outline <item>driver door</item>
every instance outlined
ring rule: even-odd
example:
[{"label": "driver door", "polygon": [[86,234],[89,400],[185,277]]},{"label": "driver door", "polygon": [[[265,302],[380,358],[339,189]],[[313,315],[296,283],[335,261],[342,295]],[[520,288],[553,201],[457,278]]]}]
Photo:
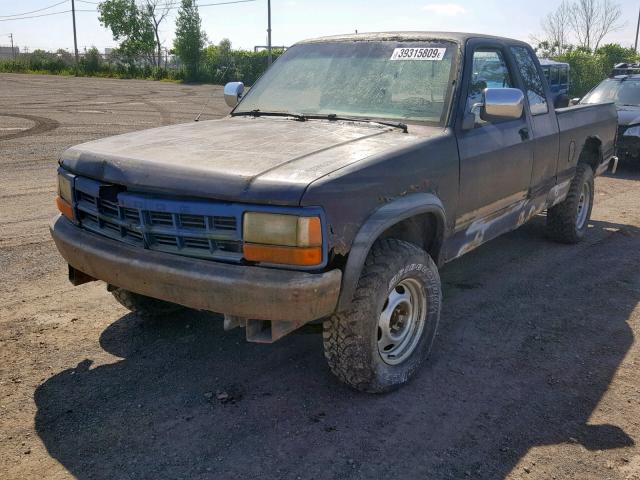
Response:
[{"label": "driver door", "polygon": [[[515,120],[497,121],[485,121],[480,118],[478,109],[473,108],[481,99],[484,88],[521,88],[509,50],[502,44],[483,41],[470,41],[467,48],[461,103],[464,107],[464,112],[459,112],[457,133],[460,162],[460,184],[458,210],[456,218],[456,231],[463,230],[474,222],[507,208],[527,197],[530,185],[533,165],[533,149],[531,143],[531,129],[526,108],[521,118]],[[471,112],[475,114],[475,125],[467,129],[462,129],[464,115]]]}]

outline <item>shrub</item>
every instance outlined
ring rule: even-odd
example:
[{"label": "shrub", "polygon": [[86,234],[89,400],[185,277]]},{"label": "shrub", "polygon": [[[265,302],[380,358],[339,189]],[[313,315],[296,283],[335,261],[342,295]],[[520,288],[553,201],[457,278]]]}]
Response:
[{"label": "shrub", "polygon": [[625,48],[616,44],[609,44],[600,48],[594,53],[581,49],[572,49],[561,55],[554,57],[557,61],[569,63],[571,70],[571,79],[570,96],[582,97],[611,73],[612,69],[615,64],[627,61],[639,61],[640,57],[635,52],[632,48]]}]

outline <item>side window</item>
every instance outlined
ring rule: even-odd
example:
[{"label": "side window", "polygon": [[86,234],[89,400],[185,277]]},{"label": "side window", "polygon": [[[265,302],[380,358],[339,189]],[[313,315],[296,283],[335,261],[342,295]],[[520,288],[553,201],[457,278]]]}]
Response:
[{"label": "side window", "polygon": [[565,65],[560,68],[560,78],[559,82],[561,86],[566,86],[568,83],[568,69]]},{"label": "side window", "polygon": [[550,82],[550,67],[546,66],[545,66],[541,68],[543,68],[543,73],[549,82]]},{"label": "side window", "polygon": [[478,108],[473,109],[474,105],[481,102],[484,89],[489,88],[509,88],[513,85],[507,65],[502,54],[499,50],[489,49],[478,49],[474,51],[473,57],[472,76],[467,99],[466,111],[474,114],[476,118],[476,127],[485,125],[488,123],[480,118],[480,112]]},{"label": "side window", "polygon": [[550,84],[554,85],[555,86],[559,85],[559,72],[560,68],[556,66],[554,67],[553,68],[553,72],[552,72]]},{"label": "side window", "polygon": [[[543,114],[548,112],[548,107],[542,80],[539,75],[534,61],[529,51],[523,47],[510,47],[514,56],[521,75],[529,102],[531,113],[533,115]],[[554,79],[554,75],[552,75],[552,80]]]}]

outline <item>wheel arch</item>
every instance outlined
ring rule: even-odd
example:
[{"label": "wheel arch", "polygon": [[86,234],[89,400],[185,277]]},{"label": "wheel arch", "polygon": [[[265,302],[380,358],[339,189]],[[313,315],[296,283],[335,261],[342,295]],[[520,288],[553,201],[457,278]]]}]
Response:
[{"label": "wheel arch", "polygon": [[442,203],[438,197],[433,194],[424,193],[406,196],[378,208],[363,224],[356,235],[351,247],[344,270],[341,290],[337,310],[343,310],[348,307],[351,302],[366,259],[374,243],[381,238],[395,238],[413,243],[426,250],[434,260],[437,265],[441,265],[441,255],[445,229],[445,211]]},{"label": "wheel arch", "polygon": [[590,136],[585,139],[580,152],[577,163],[585,163],[591,166],[593,171],[596,172],[597,168],[601,164],[603,155],[602,150],[602,140],[597,136]]}]

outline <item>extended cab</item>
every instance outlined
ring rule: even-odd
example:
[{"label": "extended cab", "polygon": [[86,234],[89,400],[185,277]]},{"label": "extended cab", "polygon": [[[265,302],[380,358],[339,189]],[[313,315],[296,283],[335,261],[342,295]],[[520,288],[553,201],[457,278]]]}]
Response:
[{"label": "extended cab", "polygon": [[223,313],[225,328],[245,327],[248,341],[271,342],[309,322],[324,321],[324,351],[332,371],[343,381],[362,391],[381,392],[401,385],[414,374],[431,349],[441,311],[440,267],[546,210],[549,234],[559,241],[574,243],[586,234],[594,197],[594,177],[606,170],[614,154],[616,111],[613,103],[556,108],[540,66],[529,45],[514,40],[470,34],[409,32],[350,35],[304,41],[290,48],[245,95],[242,83],[227,84],[225,95],[234,108],[224,119],[158,128],[85,143],[65,151],[60,160],[58,207],[63,214],[54,220],[50,231],[68,266],[73,284],[103,279],[117,300],[140,315],[169,314],[186,307]]}]

